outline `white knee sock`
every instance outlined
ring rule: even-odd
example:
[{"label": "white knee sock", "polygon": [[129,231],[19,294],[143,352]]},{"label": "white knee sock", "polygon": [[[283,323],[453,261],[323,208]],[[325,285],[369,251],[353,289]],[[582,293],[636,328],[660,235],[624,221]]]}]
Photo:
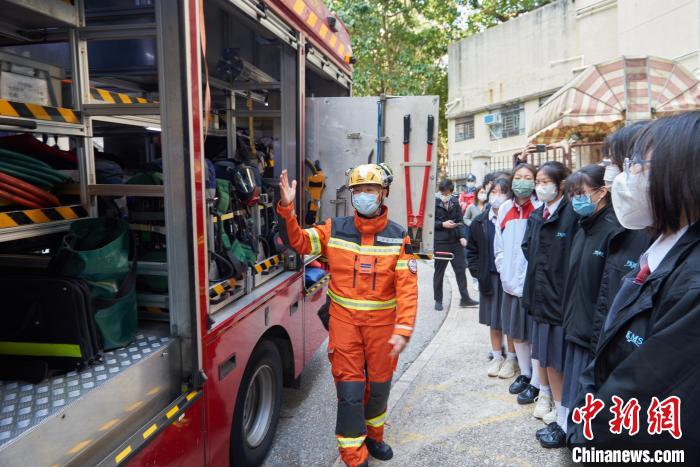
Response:
[{"label": "white knee sock", "polygon": [[568,412],[569,412],[567,408],[561,405],[557,401],[557,423],[562,429],[565,433],[567,430]]},{"label": "white knee sock", "polygon": [[516,353],[508,352],[507,353],[507,360],[516,360]]},{"label": "white knee sock", "polygon": [[530,345],[526,342],[520,342],[522,343],[514,342],[515,352],[517,355],[518,362],[522,375],[529,377],[531,377],[530,354]]},{"label": "white knee sock", "polygon": [[540,368],[539,361],[534,359],[531,359],[532,369],[532,374],[530,384],[536,388],[540,388],[539,373]]},{"label": "white knee sock", "polygon": [[550,386],[546,385],[540,385],[540,395],[547,395],[551,397],[552,395],[551,391]]}]

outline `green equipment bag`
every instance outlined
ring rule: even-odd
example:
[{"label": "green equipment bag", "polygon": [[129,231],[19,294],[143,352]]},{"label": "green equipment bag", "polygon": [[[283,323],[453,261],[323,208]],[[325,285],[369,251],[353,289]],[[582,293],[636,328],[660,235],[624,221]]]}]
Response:
[{"label": "green equipment bag", "polygon": [[68,276],[84,279],[88,282],[95,312],[95,321],[102,337],[104,349],[111,349],[124,346],[133,340],[137,332],[138,318],[135,289],[137,261],[134,257],[131,266],[129,265],[130,233],[126,221],[114,218],[91,218],[74,221],[52,261],[51,267],[54,272]]}]

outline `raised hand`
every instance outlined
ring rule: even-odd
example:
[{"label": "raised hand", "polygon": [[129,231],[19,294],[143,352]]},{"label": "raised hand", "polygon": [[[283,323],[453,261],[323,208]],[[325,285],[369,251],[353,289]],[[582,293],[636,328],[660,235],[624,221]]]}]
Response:
[{"label": "raised hand", "polygon": [[296,190],[297,184],[296,179],[292,181],[291,185],[289,184],[288,179],[287,170],[283,170],[280,176],[280,183],[279,183],[281,198],[280,203],[281,201],[282,206],[288,206],[294,202],[296,195]]}]

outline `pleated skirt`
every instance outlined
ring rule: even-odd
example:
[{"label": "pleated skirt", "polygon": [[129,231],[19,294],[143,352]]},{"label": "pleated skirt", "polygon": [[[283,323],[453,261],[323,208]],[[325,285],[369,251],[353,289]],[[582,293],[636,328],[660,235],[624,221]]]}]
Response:
[{"label": "pleated skirt", "polygon": [[501,311],[503,292],[499,273],[491,273],[489,278],[491,285],[491,290],[494,292],[490,295],[485,295],[480,292],[479,307],[479,323],[488,326],[492,329],[501,330],[502,326]]},{"label": "pleated skirt", "polygon": [[521,306],[520,297],[514,296],[504,292],[503,297],[501,311],[503,326],[503,332],[511,338],[525,341],[529,340],[533,321],[531,317]]},{"label": "pleated skirt", "polygon": [[566,353],[564,369],[564,375],[562,397],[562,405],[570,409],[575,402],[580,386],[579,379],[585,369],[593,359],[593,355],[588,349],[567,341],[566,348]]},{"label": "pleated skirt", "polygon": [[566,355],[566,343],[564,337],[564,331],[563,327],[533,320],[530,343],[532,343],[532,357],[540,362],[541,367],[553,368],[558,372],[563,372]]}]

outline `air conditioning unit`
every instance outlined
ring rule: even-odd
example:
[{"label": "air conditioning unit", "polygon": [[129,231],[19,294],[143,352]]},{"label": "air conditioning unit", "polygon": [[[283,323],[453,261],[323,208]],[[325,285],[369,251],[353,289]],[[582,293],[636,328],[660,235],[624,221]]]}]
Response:
[{"label": "air conditioning unit", "polygon": [[484,123],[485,124],[489,126],[498,125],[502,123],[501,113],[495,113],[493,114],[489,114],[485,115],[483,119]]}]

